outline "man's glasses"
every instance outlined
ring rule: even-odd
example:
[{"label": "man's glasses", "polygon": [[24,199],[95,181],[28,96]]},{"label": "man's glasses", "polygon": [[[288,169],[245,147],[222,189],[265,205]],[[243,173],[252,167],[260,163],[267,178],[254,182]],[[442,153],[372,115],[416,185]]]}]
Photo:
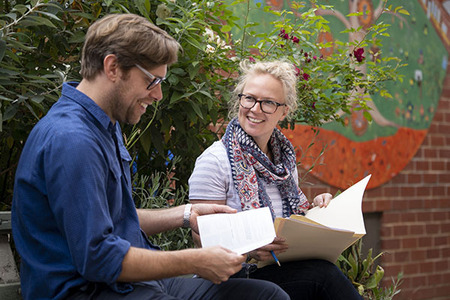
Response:
[{"label": "man's glasses", "polygon": [[135,66],[139,69],[146,75],[150,78],[150,82],[146,89],[149,90],[150,90],[155,87],[159,84],[163,82],[166,78],[164,77],[157,77],[152,74],[145,69],[139,65],[136,64]]},{"label": "man's glasses", "polygon": [[271,114],[275,113],[278,107],[281,106],[286,106],[286,104],[281,104],[277,102],[269,100],[258,100],[254,97],[249,95],[243,94],[237,94],[240,99],[240,104],[243,108],[248,109],[250,109],[254,107],[256,103],[259,103],[261,109],[264,113]]}]

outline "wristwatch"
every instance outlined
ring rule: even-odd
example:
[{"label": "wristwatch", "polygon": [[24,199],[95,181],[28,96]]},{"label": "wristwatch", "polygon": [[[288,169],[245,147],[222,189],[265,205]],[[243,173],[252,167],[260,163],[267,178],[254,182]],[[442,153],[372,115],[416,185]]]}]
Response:
[{"label": "wristwatch", "polygon": [[185,228],[190,228],[190,220],[192,204],[186,204],[185,207],[183,218],[183,223],[182,227]]}]

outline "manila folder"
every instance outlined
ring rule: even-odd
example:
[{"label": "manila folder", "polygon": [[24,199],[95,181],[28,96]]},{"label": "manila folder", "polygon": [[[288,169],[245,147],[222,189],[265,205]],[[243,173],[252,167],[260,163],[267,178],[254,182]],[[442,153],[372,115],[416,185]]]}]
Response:
[{"label": "manila folder", "polygon": [[[335,263],[341,253],[360,238],[366,234],[362,212],[362,198],[366,187],[371,175],[369,175],[343,192],[331,201],[327,208],[314,208],[307,212],[305,216],[297,215],[293,215],[289,218],[276,218],[274,223],[277,236],[285,238],[289,247],[286,252],[278,254],[277,257],[281,263],[283,262],[310,259],[323,259]],[[258,268],[275,262],[272,260],[258,262]]]}]

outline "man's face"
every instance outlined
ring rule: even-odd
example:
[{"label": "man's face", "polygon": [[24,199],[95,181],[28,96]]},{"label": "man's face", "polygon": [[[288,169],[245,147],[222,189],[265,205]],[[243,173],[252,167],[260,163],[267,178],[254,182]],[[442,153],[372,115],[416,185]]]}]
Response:
[{"label": "man's face", "polygon": [[[147,106],[162,99],[162,92],[160,83],[148,90],[147,88],[154,78],[151,78],[148,74],[137,67],[135,67],[129,70],[126,76],[122,75],[121,79],[118,83],[117,88],[110,94],[111,102],[111,110],[113,119],[122,123],[135,124],[139,122],[142,115],[145,113]],[[164,77],[167,72],[167,65],[162,65],[146,71],[152,75],[158,77]]]}]

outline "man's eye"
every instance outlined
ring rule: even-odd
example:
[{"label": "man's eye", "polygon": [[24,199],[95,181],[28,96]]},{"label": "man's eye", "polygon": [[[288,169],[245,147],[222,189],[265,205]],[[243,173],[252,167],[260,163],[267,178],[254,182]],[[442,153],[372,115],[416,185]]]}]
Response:
[{"label": "man's eye", "polygon": [[250,101],[255,101],[255,98],[251,96],[247,96],[246,95],[245,100]]}]

